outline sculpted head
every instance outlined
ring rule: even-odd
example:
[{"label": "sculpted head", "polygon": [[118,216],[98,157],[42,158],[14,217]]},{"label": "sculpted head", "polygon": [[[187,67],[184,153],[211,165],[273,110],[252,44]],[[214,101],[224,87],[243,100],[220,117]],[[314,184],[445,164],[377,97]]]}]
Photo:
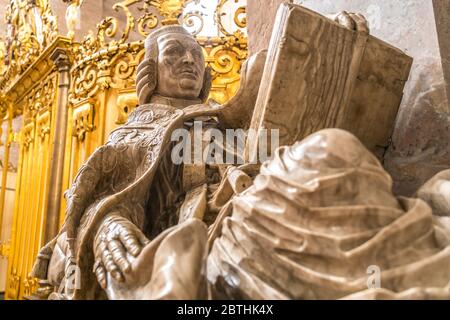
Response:
[{"label": "sculpted head", "polygon": [[197,42],[192,35],[180,26],[166,26],[153,32],[146,40],[145,45],[145,60],[139,65],[136,82],[136,86],[140,104],[144,104],[149,103],[152,95],[157,94],[165,97],[192,100],[205,100],[208,96],[211,84],[211,77],[209,69],[205,69],[205,62],[201,46]]}]

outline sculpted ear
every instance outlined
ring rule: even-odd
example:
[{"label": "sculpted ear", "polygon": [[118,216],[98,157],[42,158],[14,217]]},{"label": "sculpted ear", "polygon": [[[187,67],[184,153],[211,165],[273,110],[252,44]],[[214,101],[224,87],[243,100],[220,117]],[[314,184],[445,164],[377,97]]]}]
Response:
[{"label": "sculpted ear", "polygon": [[202,90],[201,90],[199,98],[203,101],[206,101],[207,97],[208,99],[209,94],[212,84],[212,72],[211,74],[212,69],[209,67],[208,66],[205,70],[203,84]]},{"label": "sculpted ear", "polygon": [[139,104],[146,104],[150,102],[150,99],[154,92],[156,88],[157,84],[157,65],[155,59],[148,58],[141,62],[138,67],[137,71],[136,82],[136,89],[139,100]]}]

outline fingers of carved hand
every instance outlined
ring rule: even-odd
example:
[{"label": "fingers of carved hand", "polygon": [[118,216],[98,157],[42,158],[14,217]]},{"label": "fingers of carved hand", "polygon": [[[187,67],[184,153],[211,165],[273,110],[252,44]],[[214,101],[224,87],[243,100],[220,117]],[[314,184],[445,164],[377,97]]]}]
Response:
[{"label": "fingers of carved hand", "polygon": [[106,271],[101,261],[97,260],[94,266],[93,270],[102,289],[106,289],[106,284],[107,286],[106,279]]},{"label": "fingers of carved hand", "polygon": [[146,244],[148,241],[141,231],[136,228],[132,231],[128,228],[122,228],[119,233],[120,239],[122,243],[125,247],[127,251],[133,255],[135,257],[137,257],[141,251],[142,250],[142,246]]},{"label": "fingers of carved hand", "polygon": [[108,249],[110,252],[115,263],[120,269],[121,273],[129,272],[131,269],[131,265],[128,261],[126,255],[126,251],[124,247],[120,241],[116,240],[112,240],[108,242]]},{"label": "fingers of carved hand", "polygon": [[345,27],[351,30],[354,30],[365,33],[369,33],[369,29],[367,20],[365,18],[362,14],[356,13],[351,13],[344,11],[342,11],[334,16],[333,18],[336,22]]},{"label": "fingers of carved hand", "polygon": [[348,12],[344,11],[342,11],[336,15],[334,20],[341,25],[351,30],[356,30],[356,24],[353,20]]},{"label": "fingers of carved hand", "polygon": [[350,16],[355,23],[356,25],[356,30],[360,32],[369,33],[369,28],[368,23],[366,19],[362,14],[356,13],[349,13]]},{"label": "fingers of carved hand", "polygon": [[110,273],[112,277],[118,281],[122,281],[123,277],[118,266],[116,264],[113,258],[112,254],[108,249],[108,247],[105,241],[102,241],[99,246],[101,260],[106,270],[106,271]]}]

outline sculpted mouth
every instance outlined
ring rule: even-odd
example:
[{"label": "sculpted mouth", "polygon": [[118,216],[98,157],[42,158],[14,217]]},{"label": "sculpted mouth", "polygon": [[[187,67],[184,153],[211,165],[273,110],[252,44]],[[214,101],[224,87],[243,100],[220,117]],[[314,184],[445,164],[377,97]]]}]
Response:
[{"label": "sculpted mouth", "polygon": [[198,76],[196,71],[192,70],[185,69],[183,70],[178,74],[184,77],[190,78],[196,80]]},{"label": "sculpted mouth", "polygon": [[186,68],[184,70],[183,68],[180,72],[181,75],[188,75],[197,76],[197,72],[195,70]]}]

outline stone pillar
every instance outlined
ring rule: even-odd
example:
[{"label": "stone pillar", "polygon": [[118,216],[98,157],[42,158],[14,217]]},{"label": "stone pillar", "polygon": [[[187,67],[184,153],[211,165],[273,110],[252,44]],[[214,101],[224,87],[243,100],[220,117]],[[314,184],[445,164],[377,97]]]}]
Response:
[{"label": "stone pillar", "polygon": [[65,147],[68,116],[68,94],[70,86],[70,62],[65,50],[58,48],[52,53],[51,57],[59,72],[58,96],[56,120],[54,142],[53,140],[50,174],[49,190],[48,194],[46,224],[45,230],[44,243],[51,241],[57,234],[59,229],[60,213],[60,208],[62,196],[62,187],[64,164]]},{"label": "stone pillar", "polygon": [[433,0],[434,12],[435,13],[436,25],[440,49],[444,78],[446,82],[446,86],[447,98],[449,102],[448,106],[448,110],[450,113],[450,0]]}]

